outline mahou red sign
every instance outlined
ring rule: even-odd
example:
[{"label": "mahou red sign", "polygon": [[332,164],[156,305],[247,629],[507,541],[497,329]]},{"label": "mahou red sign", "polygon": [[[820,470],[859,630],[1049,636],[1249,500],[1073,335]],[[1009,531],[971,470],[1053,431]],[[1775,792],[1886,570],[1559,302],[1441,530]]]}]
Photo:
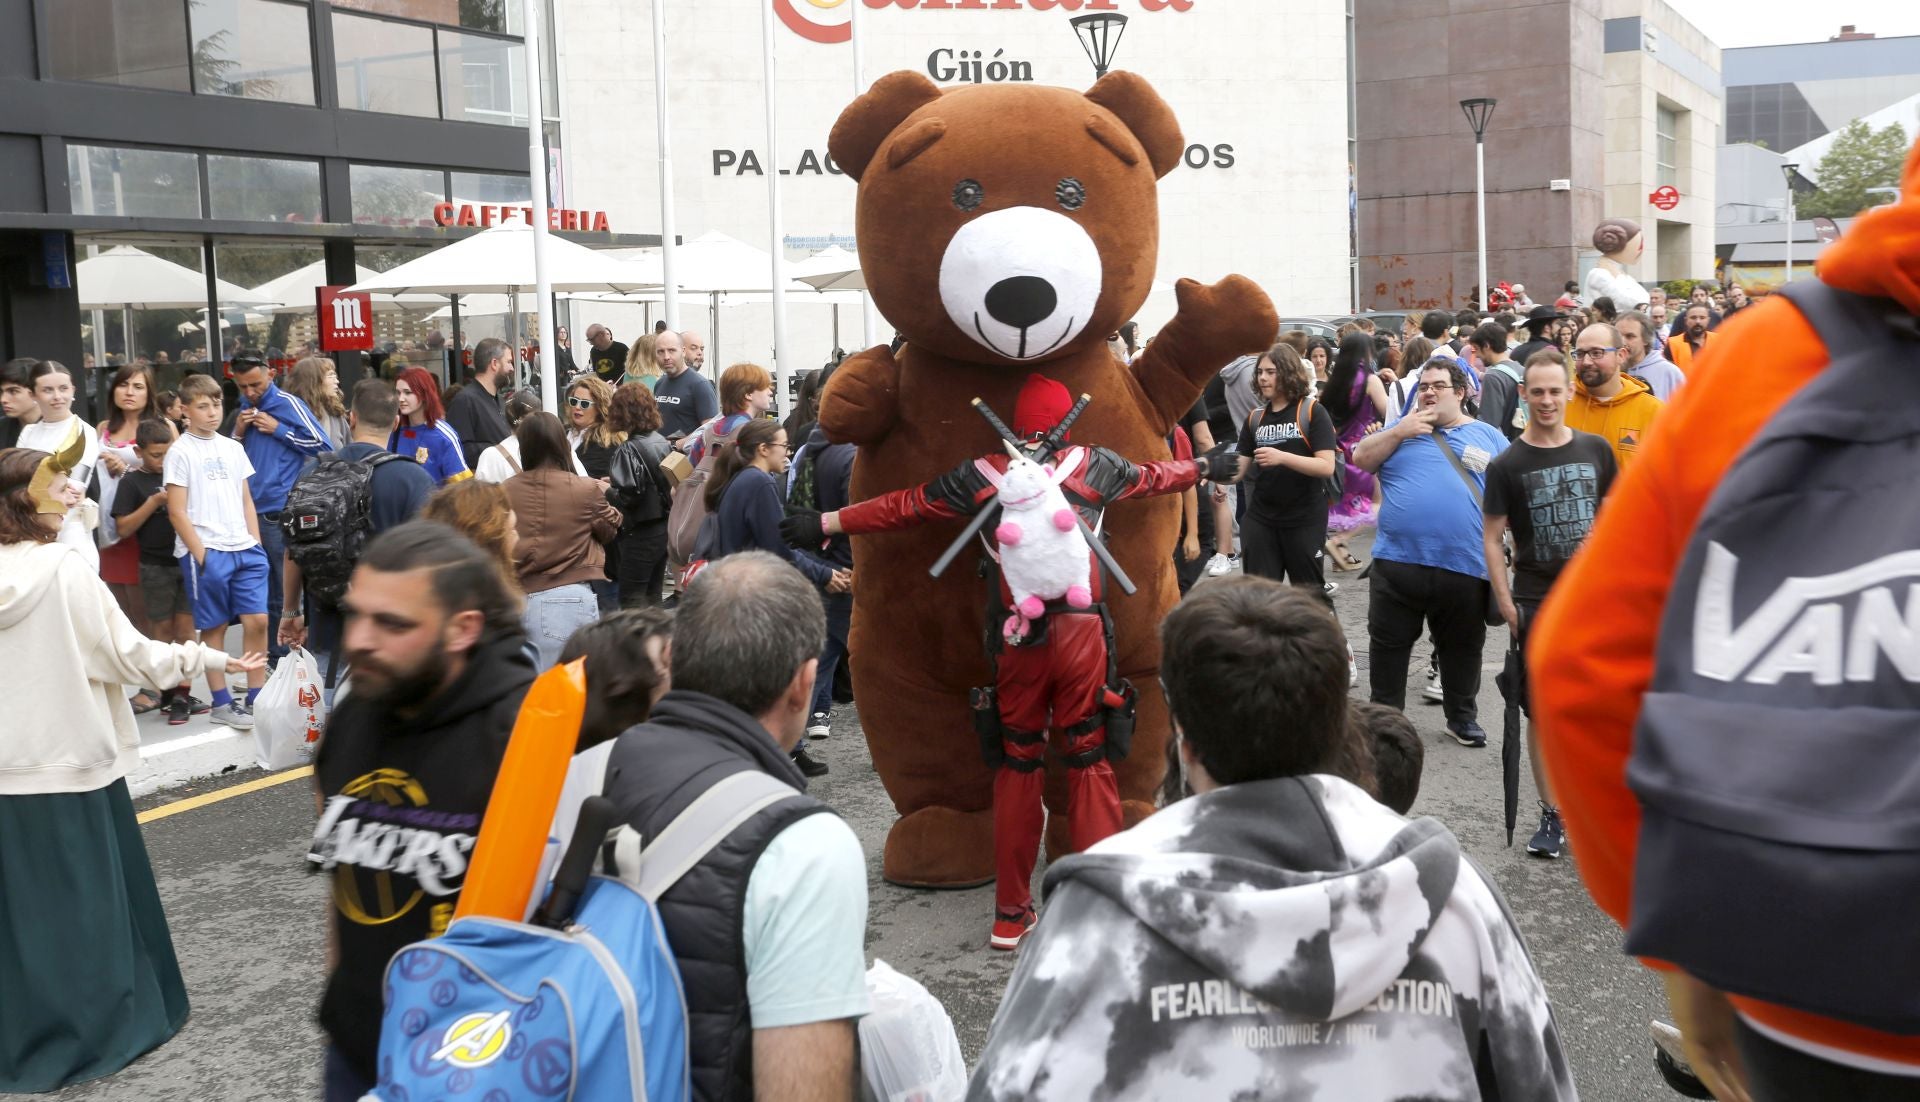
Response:
[{"label": "mahou red sign", "polygon": [[317,305],[319,324],[319,347],[324,351],[366,351],[374,348],[373,315],[370,293],[347,291],[345,285],[331,285],[318,288]]},{"label": "mahou red sign", "polygon": [[[434,206],[433,215],[436,224],[445,227],[489,227],[509,221],[521,221],[532,225],[533,208],[526,207],[442,202]],[[606,212],[557,208],[549,208],[547,212],[549,229],[554,231],[611,232]]]}]

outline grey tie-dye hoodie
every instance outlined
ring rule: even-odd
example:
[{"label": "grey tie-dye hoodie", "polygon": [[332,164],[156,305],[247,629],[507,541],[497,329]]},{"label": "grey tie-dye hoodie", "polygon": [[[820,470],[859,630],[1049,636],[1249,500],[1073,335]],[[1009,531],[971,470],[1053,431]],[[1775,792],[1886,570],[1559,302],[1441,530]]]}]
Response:
[{"label": "grey tie-dye hoodie", "polygon": [[1047,871],[1045,913],[1025,945],[969,1089],[972,1100],[1142,1099],[1391,1102],[1474,1100],[1553,1102],[1577,1098],[1544,989],[1501,898],[1436,820],[1405,820],[1338,777],[1316,775],[1234,785],[1183,801]]}]

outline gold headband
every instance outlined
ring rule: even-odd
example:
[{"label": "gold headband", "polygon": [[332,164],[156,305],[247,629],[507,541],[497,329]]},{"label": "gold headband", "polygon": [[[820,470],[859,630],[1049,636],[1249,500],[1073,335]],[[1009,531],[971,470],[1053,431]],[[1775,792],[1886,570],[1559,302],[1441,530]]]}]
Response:
[{"label": "gold headband", "polygon": [[36,512],[40,514],[65,514],[70,507],[53,496],[53,489],[57,478],[69,475],[85,457],[85,442],[80,430],[80,420],[70,416],[68,433],[62,444],[40,463],[29,484],[29,494],[36,504]]}]

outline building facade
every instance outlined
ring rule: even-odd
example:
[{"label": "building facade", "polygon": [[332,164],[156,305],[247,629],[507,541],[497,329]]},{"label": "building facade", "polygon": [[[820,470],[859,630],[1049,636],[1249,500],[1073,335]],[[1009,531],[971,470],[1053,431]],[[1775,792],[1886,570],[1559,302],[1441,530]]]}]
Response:
[{"label": "building facade", "polygon": [[[524,54],[519,4],[500,0],[151,0],[0,0],[0,192],[0,352],[66,361],[141,356],[205,363],[204,305],[100,302],[77,273],[81,262],[113,246],[129,245],[202,274],[217,309],[216,281],[251,288],[319,263],[330,283],[352,284],[361,269],[383,270],[474,230],[437,224],[436,204],[524,204],[530,199]],[[293,323],[261,307],[252,313],[225,310],[230,340],[254,344],[288,334]],[[454,322],[410,319],[415,334]],[[620,240],[602,232],[577,237],[604,245]],[[560,142],[559,127],[549,120],[549,141]]]},{"label": "building facade", "polygon": [[[1531,0],[1491,9],[1475,0],[1358,0],[1355,38],[1360,306],[1381,309],[1468,305],[1477,280],[1474,136],[1459,101],[1484,96],[1498,101],[1485,132],[1488,281],[1524,282],[1535,301],[1549,301],[1593,264],[1592,229],[1603,217],[1632,218],[1646,231],[1646,252],[1632,274],[1645,281],[1711,271],[1714,158],[1719,111],[1718,50],[1660,0]],[[1673,211],[1660,211],[1651,196],[1664,183],[1681,194]]]},{"label": "building facade", "polygon": [[[941,86],[1028,81],[1084,89],[1094,82],[1093,65],[1068,19],[1094,10],[1128,17],[1113,53],[1113,66],[1144,75],[1175,111],[1188,142],[1182,164],[1160,182],[1160,282],[1139,317],[1148,334],[1173,313],[1172,281],[1183,276],[1209,281],[1239,271],[1261,282],[1284,312],[1338,312],[1350,307],[1346,16],[1337,0],[1071,0],[1060,3],[958,0],[705,0],[665,7],[667,84],[677,232],[685,240],[715,229],[763,249],[769,246],[768,173],[780,173],[785,255],[796,260],[830,243],[853,250],[855,185],[831,163],[826,141],[835,119],[856,94],[855,59],[847,22],[859,2],[861,67],[868,82],[896,69],[920,72]],[[654,226],[659,210],[652,12],[647,0],[565,0],[558,15],[564,173],[571,193],[591,194],[622,222]],[[769,306],[721,306],[718,362],[771,362]],[[793,367],[817,367],[835,346],[835,310],[797,296],[789,299],[787,327]],[[775,15],[779,155],[768,152],[761,27],[768,11]],[[575,303],[574,326],[603,320],[629,341],[659,309]],[[839,345],[856,348],[860,335],[858,307],[838,311]],[[708,327],[707,307],[683,303],[681,326]]]},{"label": "building facade", "polygon": [[1716,199],[1716,156],[1722,101],[1720,49],[1660,0],[1609,0],[1605,28],[1606,116],[1605,214],[1637,220],[1645,232],[1645,252],[1629,273],[1644,282],[1706,277],[1713,273]]}]

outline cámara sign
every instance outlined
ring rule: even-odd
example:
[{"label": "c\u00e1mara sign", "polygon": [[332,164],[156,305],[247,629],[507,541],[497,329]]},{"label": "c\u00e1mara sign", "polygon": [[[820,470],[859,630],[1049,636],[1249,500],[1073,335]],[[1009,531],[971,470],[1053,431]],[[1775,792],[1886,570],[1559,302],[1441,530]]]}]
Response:
[{"label": "c\u00e1mara sign", "polygon": [[[434,224],[445,227],[489,227],[515,219],[532,224],[533,211],[531,207],[440,202],[433,207]],[[549,229],[556,231],[611,232],[605,211],[548,208],[547,212]]]},{"label": "c\u00e1mara sign", "polygon": [[775,14],[794,33],[810,41],[829,45],[849,42],[851,38],[850,8],[857,3],[870,10],[967,11],[1032,11],[1076,13],[1139,11],[1152,13],[1161,11],[1188,12],[1196,0],[760,0],[772,4]]}]

